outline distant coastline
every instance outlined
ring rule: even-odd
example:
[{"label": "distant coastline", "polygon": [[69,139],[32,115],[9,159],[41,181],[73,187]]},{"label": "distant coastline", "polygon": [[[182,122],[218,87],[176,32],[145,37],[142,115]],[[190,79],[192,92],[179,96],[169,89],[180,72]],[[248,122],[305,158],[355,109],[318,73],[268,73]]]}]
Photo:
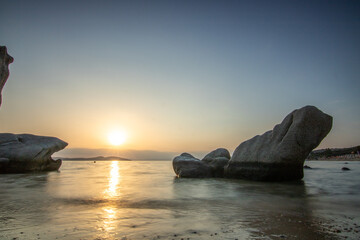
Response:
[{"label": "distant coastline", "polygon": [[103,156],[96,156],[96,157],[78,158],[59,158],[57,159],[62,159],[64,161],[110,161],[114,160],[123,161],[131,161],[131,159],[123,158],[124,157],[110,156],[105,157]]},{"label": "distant coastline", "polygon": [[331,148],[316,150],[311,152],[307,158],[306,160],[310,160],[329,161],[360,161],[360,145],[358,146],[347,148],[337,148],[329,149]]}]

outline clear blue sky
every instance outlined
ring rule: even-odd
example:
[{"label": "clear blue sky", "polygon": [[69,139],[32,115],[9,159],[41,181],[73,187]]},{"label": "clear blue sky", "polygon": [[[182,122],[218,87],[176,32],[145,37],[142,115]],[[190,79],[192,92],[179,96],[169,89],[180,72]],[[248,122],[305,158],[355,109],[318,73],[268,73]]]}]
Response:
[{"label": "clear blue sky", "polygon": [[174,151],[205,151],[220,147],[226,147],[232,150],[243,141],[271,129],[293,110],[306,105],[314,105],[334,117],[333,129],[319,147],[345,147],[360,144],[360,1],[17,1],[0,1],[0,44],[8,46],[8,51],[16,59],[11,66],[11,75],[3,91],[3,104],[0,111],[0,132],[31,133],[57,136],[69,142],[69,147],[105,148],[108,144],[104,135],[114,127],[127,131],[128,139],[123,148]]}]

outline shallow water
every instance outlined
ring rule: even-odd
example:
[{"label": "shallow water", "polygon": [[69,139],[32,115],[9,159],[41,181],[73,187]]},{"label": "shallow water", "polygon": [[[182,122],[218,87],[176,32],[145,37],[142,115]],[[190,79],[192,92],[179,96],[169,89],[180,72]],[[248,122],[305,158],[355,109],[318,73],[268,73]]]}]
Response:
[{"label": "shallow water", "polygon": [[[87,162],[65,161],[59,172],[28,174],[0,174],[0,239],[180,239],[360,239],[360,162],[338,162],[312,161],[305,163],[313,168],[305,170],[305,176],[303,182],[293,183],[268,183],[226,179],[178,179],[174,177],[171,162],[165,161],[127,161]],[[345,165],[351,171],[341,171]]]}]

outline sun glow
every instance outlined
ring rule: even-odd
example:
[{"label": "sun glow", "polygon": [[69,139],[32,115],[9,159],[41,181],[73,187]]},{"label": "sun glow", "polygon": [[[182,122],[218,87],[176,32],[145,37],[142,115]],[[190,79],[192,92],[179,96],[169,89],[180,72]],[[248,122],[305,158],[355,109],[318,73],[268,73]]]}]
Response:
[{"label": "sun glow", "polygon": [[110,144],[114,146],[118,146],[122,144],[126,141],[126,136],[125,132],[117,131],[113,131],[108,134],[108,140]]}]

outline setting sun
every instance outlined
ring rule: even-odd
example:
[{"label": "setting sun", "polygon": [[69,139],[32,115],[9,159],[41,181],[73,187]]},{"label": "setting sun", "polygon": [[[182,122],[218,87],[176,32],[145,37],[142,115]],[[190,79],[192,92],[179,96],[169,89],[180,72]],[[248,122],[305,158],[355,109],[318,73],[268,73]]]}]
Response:
[{"label": "setting sun", "polygon": [[121,131],[113,131],[108,134],[108,140],[110,144],[114,146],[118,146],[122,144],[126,141],[126,136],[125,132]]}]

